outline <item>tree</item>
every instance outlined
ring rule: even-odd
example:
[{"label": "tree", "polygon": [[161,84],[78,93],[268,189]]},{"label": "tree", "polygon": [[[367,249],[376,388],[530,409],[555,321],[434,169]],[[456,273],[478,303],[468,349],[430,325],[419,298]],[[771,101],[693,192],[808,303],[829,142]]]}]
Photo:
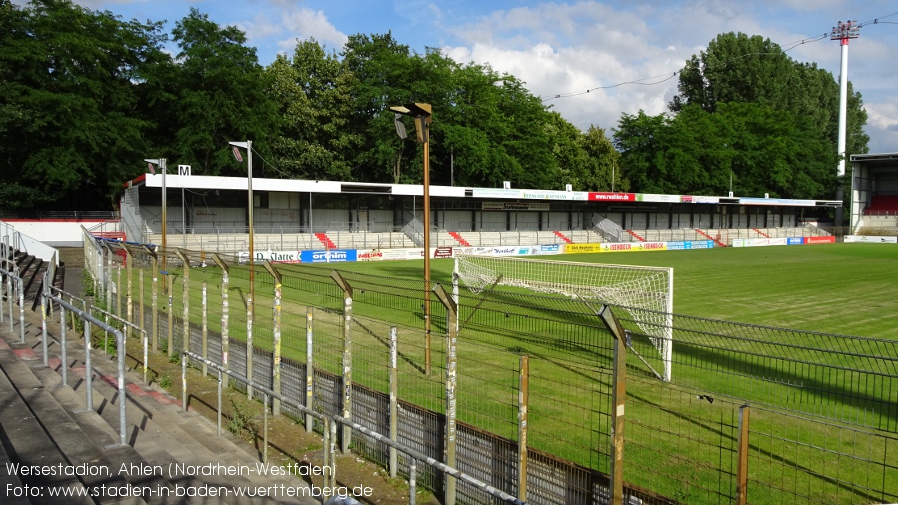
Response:
[{"label": "tree", "polygon": [[774,197],[815,199],[826,197],[834,192],[836,155],[832,145],[821,138],[815,125],[805,118],[795,118],[790,112],[750,103],[720,103],[713,114],[696,104],[687,105],[675,116],[660,115],[652,118],[640,112],[638,116],[623,116],[615,135],[627,176],[640,191],[679,194],[725,194],[731,190],[736,194],[757,196],[767,193]]},{"label": "tree", "polygon": [[0,54],[0,127],[4,134],[4,142],[0,149],[0,179],[0,197],[7,208],[95,208],[98,201],[113,204],[122,182],[136,175],[135,159],[140,159],[145,145],[143,134],[150,125],[131,113],[140,106],[133,82],[139,79],[143,64],[161,53],[161,25],[125,22],[108,12],[93,12],[63,0],[39,0],[20,10],[6,1],[0,2],[0,29],[3,42]]},{"label": "tree", "polygon": [[[173,39],[181,49],[176,58],[179,63],[173,76],[175,101],[168,104],[175,125],[166,127],[174,132],[170,157],[182,164],[192,164],[195,173],[207,175],[228,175],[245,176],[245,169],[234,161],[227,146],[229,141],[249,139],[254,141],[254,146],[266,154],[265,141],[273,133],[272,126],[275,122],[275,106],[267,93],[266,76],[258,62],[255,49],[246,46],[246,35],[234,26],[222,28],[192,7],[190,13],[178,23],[173,31]],[[257,174],[264,174],[264,165]]]},{"label": "tree", "polygon": [[292,61],[282,55],[266,69],[271,87],[269,92],[278,109],[278,131],[271,141],[274,164],[290,176],[309,179],[350,180],[352,176],[352,155],[361,143],[359,136],[349,126],[353,103],[351,93],[355,80],[334,54],[328,54],[313,38],[299,43],[295,49]]},{"label": "tree", "polygon": [[[689,104],[696,104],[712,114],[720,103],[749,102],[774,109],[789,110],[794,117],[806,118],[822,137],[835,143],[838,132],[839,85],[829,72],[818,68],[813,64],[795,62],[776,44],[759,36],[727,33],[710,42],[707,49],[689,59],[679,76],[679,93],[669,105],[671,112],[678,112]],[[849,85],[847,153],[866,153],[869,139],[863,132],[867,117],[860,94],[852,91]]]}]

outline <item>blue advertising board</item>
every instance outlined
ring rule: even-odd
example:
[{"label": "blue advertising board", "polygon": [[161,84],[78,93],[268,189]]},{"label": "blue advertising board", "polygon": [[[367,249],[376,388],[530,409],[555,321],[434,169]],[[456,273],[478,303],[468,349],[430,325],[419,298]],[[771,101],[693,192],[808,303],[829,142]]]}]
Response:
[{"label": "blue advertising board", "polygon": [[339,262],[352,262],[357,261],[357,250],[314,250],[312,251],[302,251],[300,257],[301,263],[316,263]]}]

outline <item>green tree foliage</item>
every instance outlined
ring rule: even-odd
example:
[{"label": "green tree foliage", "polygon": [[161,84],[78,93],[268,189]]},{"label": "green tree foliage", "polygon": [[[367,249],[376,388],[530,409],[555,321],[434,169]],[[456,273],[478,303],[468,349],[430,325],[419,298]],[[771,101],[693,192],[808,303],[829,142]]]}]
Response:
[{"label": "green tree foliage", "polygon": [[352,180],[351,153],[356,152],[361,142],[358,133],[349,128],[350,114],[353,110],[352,88],[355,82],[353,74],[347,71],[335,54],[328,54],[314,39],[297,43],[292,60],[280,55],[266,70],[271,87],[269,93],[277,108],[278,128],[271,142],[273,164],[286,175],[297,178],[333,180]]},{"label": "green tree foliage", "polygon": [[275,105],[266,91],[265,73],[258,63],[255,48],[247,47],[245,34],[234,26],[222,28],[196,9],[192,7],[190,13],[178,23],[173,31],[173,38],[180,48],[177,58],[178,64],[173,76],[175,83],[171,114],[174,119],[174,138],[171,147],[172,156],[179,164],[191,164],[195,173],[206,175],[245,175],[245,168],[234,161],[227,147],[229,141],[254,140],[254,148],[259,147],[265,154],[266,140],[273,132],[272,126],[275,122]]},{"label": "green tree foliage", "polygon": [[[678,94],[668,106],[672,114],[650,117],[641,112],[637,116],[623,115],[615,132],[615,144],[622,151],[623,169],[637,191],[721,195],[730,189],[730,178],[734,193],[757,196],[768,192],[771,196],[804,198],[832,198],[835,194],[836,149],[839,85],[829,72],[791,60],[779,46],[761,37],[729,33],[720,35],[701,53],[690,58],[680,73]],[[866,118],[860,95],[849,90],[849,119],[847,152],[866,153],[868,138],[862,131]]]},{"label": "green tree foliage", "polygon": [[144,133],[150,127],[135,111],[140,106],[133,82],[140,78],[142,64],[161,53],[160,25],[125,22],[108,12],[92,12],[64,0],[38,0],[21,9],[5,0],[0,2],[0,127],[4,140],[0,146],[0,199],[6,208],[81,208],[103,202],[113,203],[113,196],[123,182],[140,172],[133,161],[141,156],[145,143]]},{"label": "green tree foliage", "polygon": [[760,196],[768,192],[771,197],[822,199],[833,194],[836,182],[835,169],[837,158],[831,144],[821,137],[815,125],[805,118],[796,118],[790,112],[757,105],[755,103],[719,103],[716,112],[712,113],[695,104],[687,105],[676,115],[647,116],[641,111],[635,116],[623,115],[615,139],[618,147],[622,152],[622,162],[632,183],[643,192],[682,194],[725,194],[731,190],[738,195]]},{"label": "green tree foliage", "polygon": [[[838,133],[839,85],[830,72],[817,68],[816,64],[795,62],[776,44],[759,36],[728,33],[720,35],[710,43],[707,50],[690,59],[680,74],[679,93],[670,104],[670,109],[676,113],[686,104],[697,104],[709,112],[714,112],[718,103],[749,102],[775,109],[789,110],[796,117],[807,118],[822,136],[835,142]],[[862,130],[868,118],[860,94],[853,91],[849,82],[847,153],[866,153],[869,137]]]}]

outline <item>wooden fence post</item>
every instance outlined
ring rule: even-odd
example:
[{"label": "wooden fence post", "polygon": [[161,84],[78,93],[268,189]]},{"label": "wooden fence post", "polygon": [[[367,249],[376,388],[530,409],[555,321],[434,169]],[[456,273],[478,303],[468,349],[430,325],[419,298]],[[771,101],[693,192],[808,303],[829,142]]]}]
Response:
[{"label": "wooden fence post", "polygon": [[746,505],[747,501],[747,487],[748,465],[749,441],[749,422],[750,406],[746,404],[739,407],[739,423],[737,473],[737,505]]}]

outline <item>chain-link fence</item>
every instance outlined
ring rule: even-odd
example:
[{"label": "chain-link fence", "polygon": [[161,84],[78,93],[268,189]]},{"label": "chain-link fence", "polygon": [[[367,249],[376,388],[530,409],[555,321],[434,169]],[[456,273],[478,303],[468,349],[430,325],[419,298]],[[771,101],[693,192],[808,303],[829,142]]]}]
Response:
[{"label": "chain-link fence", "polygon": [[[614,417],[624,413],[612,403],[614,340],[593,306],[584,301],[512,291],[459,292],[456,297],[431,297],[426,311],[423,281],[340,270],[333,265],[242,264],[190,251],[158,251],[112,244],[109,249],[127,249],[132,265],[121,274],[136,279],[142,269],[145,282],[131,282],[133,292],[126,297],[161,342],[179,351],[186,337],[191,349],[246,376],[251,367],[254,380],[324,414],[349,416],[354,422],[444,462],[451,448],[457,469],[532,503],[589,504],[609,502]],[[630,503],[738,503],[747,491],[752,503],[858,503],[898,501],[898,466],[895,459],[898,392],[897,352],[893,342],[744,325],[675,315],[673,384],[655,378],[661,359],[626,308],[616,307],[624,327],[628,328],[624,478]],[[392,458],[388,446],[360,433],[350,433],[352,449],[403,477],[408,471],[404,457]],[[448,477],[428,466],[418,469],[418,482],[439,493],[451,493]],[[455,497],[459,503],[494,503],[495,498],[459,480]],[[116,279],[102,272],[121,261],[119,254],[94,254],[94,278]],[[156,308],[143,306],[156,295]]]}]

